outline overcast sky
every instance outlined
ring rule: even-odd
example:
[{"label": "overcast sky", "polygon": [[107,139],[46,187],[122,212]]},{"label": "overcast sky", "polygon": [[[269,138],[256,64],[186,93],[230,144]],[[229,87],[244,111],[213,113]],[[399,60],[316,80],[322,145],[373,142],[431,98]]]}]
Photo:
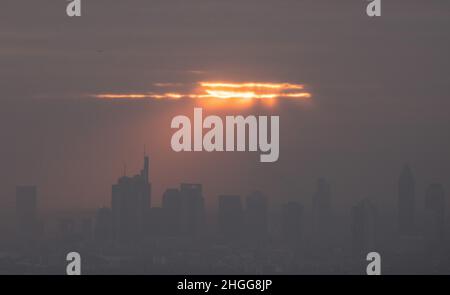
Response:
[{"label": "overcast sky", "polygon": [[[335,203],[344,207],[363,197],[371,197],[382,203],[395,204],[395,182],[403,164],[409,161],[417,178],[420,205],[427,184],[433,181],[442,182],[450,191],[450,104],[449,100],[450,2],[445,0],[403,0],[383,1],[382,16],[373,20],[365,15],[366,1],[288,0],[260,0],[126,1],[84,0],[82,18],[68,18],[65,13],[66,0],[39,1],[3,0],[0,4],[0,200],[11,204],[16,184],[37,184],[41,206],[47,208],[85,208],[109,205],[111,185],[122,174],[125,162],[129,174],[139,172],[145,144],[151,158],[151,177],[154,184],[154,200],[157,205],[164,189],[184,181],[203,182],[209,205],[219,193],[246,193],[256,188],[263,189],[275,201],[297,198],[309,204],[316,177],[325,176],[332,183]],[[192,115],[194,105],[191,101],[104,102],[88,97],[91,93],[152,91],[154,82],[191,84],[203,80],[254,81],[304,83],[313,94],[312,104],[306,107],[284,102],[273,108],[254,108],[246,110],[244,114],[271,114],[280,116],[280,160],[273,164],[260,163],[258,154],[174,153],[170,148],[170,120],[177,115]],[[237,110],[222,110],[220,114],[237,114]]]}]

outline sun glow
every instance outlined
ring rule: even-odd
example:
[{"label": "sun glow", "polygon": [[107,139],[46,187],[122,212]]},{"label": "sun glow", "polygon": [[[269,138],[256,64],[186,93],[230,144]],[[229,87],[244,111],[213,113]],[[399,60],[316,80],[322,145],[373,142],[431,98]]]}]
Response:
[{"label": "sun glow", "polygon": [[[265,105],[272,106],[279,99],[296,99],[307,100],[313,96],[308,92],[304,91],[305,86],[300,84],[284,83],[274,83],[252,82],[239,83],[219,82],[200,82],[189,92],[178,92],[174,91],[166,92],[128,93],[111,93],[97,94],[93,95],[95,98],[111,100],[117,99],[130,100],[146,99],[165,100],[194,99],[205,102],[209,105],[219,106],[225,103],[229,104],[234,103],[238,105],[249,105],[256,101],[262,101]],[[175,85],[180,86],[180,83],[157,83],[153,85],[160,88],[171,88]]]},{"label": "sun glow", "polygon": [[200,82],[200,85],[204,87],[211,88],[260,88],[265,89],[263,88],[272,89],[303,89],[304,87],[303,85],[299,85],[287,83],[231,83],[211,82]]}]

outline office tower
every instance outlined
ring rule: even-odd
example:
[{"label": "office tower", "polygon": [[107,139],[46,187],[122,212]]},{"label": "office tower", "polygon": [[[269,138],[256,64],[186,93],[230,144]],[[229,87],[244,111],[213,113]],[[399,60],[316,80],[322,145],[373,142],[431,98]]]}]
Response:
[{"label": "office tower", "polygon": [[17,235],[21,240],[30,241],[37,237],[39,228],[38,224],[37,215],[37,191],[36,186],[16,186],[16,206],[17,228]]},{"label": "office tower", "polygon": [[246,200],[245,215],[245,220],[246,224],[245,231],[245,236],[253,240],[257,240],[258,241],[267,237],[268,235],[268,210],[267,197],[260,192],[256,191],[247,196]]},{"label": "office tower", "polygon": [[97,210],[96,215],[94,227],[94,236],[96,241],[101,242],[106,242],[111,241],[112,237],[112,214],[111,209],[107,208],[101,208]]},{"label": "office tower", "polygon": [[183,233],[189,235],[193,236],[201,234],[205,229],[204,223],[205,219],[204,204],[204,199],[202,193],[202,184],[193,184],[183,183],[180,187],[180,193],[182,201],[182,214],[181,214],[183,229]]},{"label": "office tower", "polygon": [[352,209],[351,214],[351,228],[353,251],[354,254],[358,255],[361,253],[368,253],[376,250],[377,242],[377,215],[376,208],[369,199],[364,199],[356,204]]},{"label": "office tower", "polygon": [[401,235],[410,235],[414,234],[415,228],[415,182],[410,168],[407,164],[403,169],[399,178],[398,185],[398,209],[399,227],[399,231]]},{"label": "office tower", "polygon": [[219,234],[227,239],[236,239],[241,237],[243,232],[243,210],[242,206],[241,197],[236,195],[221,195],[219,197],[218,220]]},{"label": "office tower", "polygon": [[181,234],[182,224],[182,211],[183,207],[181,195],[180,190],[171,188],[173,189],[168,189],[164,192],[162,200],[162,205],[165,222],[165,226],[164,227],[168,236],[175,236]]},{"label": "office tower", "polygon": [[132,177],[124,176],[120,178],[117,183],[112,186],[112,204],[113,226],[114,239],[119,242],[124,243],[132,243],[137,240],[142,239],[144,235],[147,218],[150,207],[151,195],[151,185],[149,181],[149,160],[147,156],[144,159],[144,167],[139,174]]},{"label": "office tower", "polygon": [[330,185],[324,178],[320,178],[317,183],[317,187],[316,191],[313,196],[312,202],[313,226],[313,235],[316,241],[320,244],[328,244],[332,229],[331,202],[331,190]]},{"label": "office tower", "polygon": [[282,239],[291,246],[296,246],[300,244],[302,235],[302,223],[303,207],[297,202],[288,202],[282,206],[281,219],[281,229]]},{"label": "office tower", "polygon": [[425,202],[425,232],[428,244],[431,246],[442,246],[444,241],[445,235],[445,212],[446,210],[445,193],[444,189],[442,185],[438,183],[434,183],[429,185],[426,191]]}]

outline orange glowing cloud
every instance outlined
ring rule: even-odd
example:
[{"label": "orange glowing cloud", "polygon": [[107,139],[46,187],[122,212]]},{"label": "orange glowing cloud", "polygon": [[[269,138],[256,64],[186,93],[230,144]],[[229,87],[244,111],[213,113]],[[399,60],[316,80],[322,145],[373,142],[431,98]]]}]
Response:
[{"label": "orange glowing cloud", "polygon": [[242,89],[242,88],[259,89],[257,88],[264,89],[304,89],[303,85],[292,84],[286,83],[232,83],[210,82],[200,82],[200,85],[204,87],[211,88],[235,88]]},{"label": "orange glowing cloud", "polygon": [[[98,94],[92,95],[96,98],[103,99],[122,99],[126,100],[141,99],[158,99],[172,100],[185,99],[198,99],[204,101],[231,101],[238,102],[242,104],[248,104],[256,100],[261,100],[272,106],[277,99],[307,99],[311,98],[311,93],[304,91],[304,85],[287,83],[273,83],[251,82],[239,83],[217,82],[199,82],[190,93],[176,92],[159,92],[137,93],[110,93]],[[181,85],[178,83],[155,83],[156,87],[170,88]]]}]

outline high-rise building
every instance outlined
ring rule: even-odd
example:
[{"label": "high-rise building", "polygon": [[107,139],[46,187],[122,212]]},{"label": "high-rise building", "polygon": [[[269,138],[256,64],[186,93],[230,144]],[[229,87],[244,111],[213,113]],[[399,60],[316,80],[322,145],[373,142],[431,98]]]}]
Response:
[{"label": "high-rise building", "polygon": [[398,209],[399,227],[399,231],[401,235],[410,235],[414,234],[415,230],[415,183],[413,175],[409,166],[405,165],[403,169],[399,178],[398,185]]},{"label": "high-rise building", "polygon": [[196,184],[182,183],[179,189],[173,188],[167,189],[164,193],[162,199],[162,209],[161,214],[163,217],[164,234],[171,236],[183,235],[194,236],[201,234],[205,229],[205,223],[204,201],[201,184]]},{"label": "high-rise building", "polygon": [[224,237],[228,239],[234,239],[242,237],[244,224],[243,221],[243,210],[242,206],[241,197],[236,195],[219,195],[218,221],[219,233]]},{"label": "high-rise building", "polygon": [[444,189],[442,185],[438,183],[434,183],[429,185],[426,191],[425,202],[425,233],[427,238],[427,242],[432,246],[442,246],[444,241],[445,235],[445,212],[446,210],[445,193]]},{"label": "high-rise building", "polygon": [[162,208],[164,213],[165,225],[164,225],[167,235],[172,236],[181,234],[182,226],[182,216],[183,204],[181,196],[179,189],[172,188],[166,190],[163,195],[162,202]]},{"label": "high-rise building", "polygon": [[245,235],[249,238],[259,240],[267,237],[268,233],[268,206],[267,197],[260,192],[256,191],[247,196],[246,200],[245,215],[246,229]]},{"label": "high-rise building", "polygon": [[352,207],[351,216],[351,232],[352,236],[353,252],[358,255],[361,253],[367,253],[375,250],[377,245],[377,212],[375,207],[372,202],[368,199],[364,199]]},{"label": "high-rise building", "polygon": [[205,225],[204,198],[202,192],[202,184],[194,184],[182,183],[180,187],[180,193],[182,201],[182,217],[183,233],[189,235],[198,235],[202,233],[205,229]]},{"label": "high-rise building", "polygon": [[143,237],[145,233],[145,228],[150,207],[151,197],[151,185],[149,181],[149,159],[146,155],[144,159],[144,166],[140,173],[132,177],[124,176],[120,178],[117,183],[112,186],[112,206],[113,226],[114,240],[124,243],[131,243]]},{"label": "high-rise building", "polygon": [[37,191],[36,186],[16,186],[16,206],[17,228],[17,233],[19,238],[23,240],[32,240],[36,238],[39,230],[39,227],[37,217]]}]

